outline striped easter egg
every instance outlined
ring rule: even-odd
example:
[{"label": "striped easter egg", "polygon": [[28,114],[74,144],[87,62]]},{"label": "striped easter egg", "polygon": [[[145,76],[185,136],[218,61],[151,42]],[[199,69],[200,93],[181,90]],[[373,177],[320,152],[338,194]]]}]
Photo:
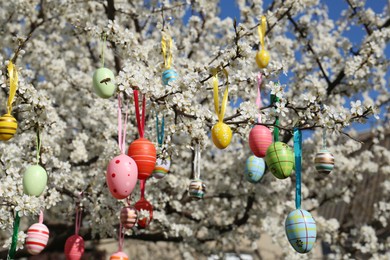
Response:
[{"label": "striped easter egg", "polygon": [[173,69],[167,69],[169,70],[165,70],[162,75],[162,80],[164,85],[169,85],[169,83],[175,81],[177,79],[178,75],[178,73]]},{"label": "striped easter egg", "polygon": [[120,217],[120,219],[121,223],[124,228],[129,229],[133,227],[137,222],[137,211],[134,207],[128,206],[121,208]]},{"label": "striped easter egg", "polygon": [[289,214],[285,222],[285,231],[288,239],[290,243],[295,250],[300,253],[306,253],[310,251],[313,247],[316,240],[316,225],[315,221],[312,216],[309,212],[301,209],[296,209]]},{"label": "striped easter egg", "polygon": [[119,251],[115,253],[110,256],[110,260],[129,260],[129,258],[124,252],[120,251]]},{"label": "striped easter egg", "polygon": [[284,179],[289,177],[294,167],[294,154],[291,148],[286,144],[282,142],[273,142],[267,150],[265,160],[268,167],[274,176],[279,179]]},{"label": "striped easter egg", "polygon": [[30,254],[35,255],[39,254],[45,247],[47,244],[49,237],[49,231],[46,225],[45,225],[41,223],[36,223],[29,227],[29,228],[27,232],[27,235],[25,243],[27,250]]},{"label": "striped easter egg", "polygon": [[332,153],[325,149],[321,149],[315,156],[315,161],[314,159],[315,167],[316,169],[319,173],[328,175],[333,170],[334,166],[334,157]]},{"label": "striped easter egg", "polygon": [[0,140],[2,141],[6,141],[12,138],[16,132],[17,128],[18,125],[16,120],[12,115],[8,114],[4,114],[4,115],[0,117]]},{"label": "striped easter egg", "polygon": [[246,160],[246,164],[244,174],[246,180],[252,183],[257,183],[262,179],[265,169],[265,163],[263,159],[252,155]]},{"label": "striped easter egg", "polygon": [[80,236],[76,234],[74,234],[67,239],[65,245],[65,251],[64,249],[65,255],[67,260],[80,260],[82,257],[84,253],[85,249],[84,243],[84,239]]},{"label": "striped easter egg", "polygon": [[265,157],[267,149],[271,145],[272,141],[272,135],[270,130],[266,127],[262,125],[255,125],[251,130],[249,134],[249,144],[250,148],[254,155],[258,157]]},{"label": "striped easter egg", "polygon": [[140,180],[147,179],[152,173],[154,169],[156,162],[156,149],[152,142],[144,138],[139,138],[130,144],[128,151],[128,155],[135,161],[138,167],[138,179]]},{"label": "striped easter egg", "polygon": [[206,191],[206,186],[202,180],[200,179],[193,179],[195,180],[191,180],[188,190],[189,194],[190,197],[194,199],[203,199],[204,195]]},{"label": "striped easter egg", "polygon": [[154,169],[153,172],[153,177],[157,178],[155,179],[160,179],[164,177],[168,174],[170,168],[171,162],[169,155],[164,155],[163,153],[159,153],[157,156],[156,164]]}]

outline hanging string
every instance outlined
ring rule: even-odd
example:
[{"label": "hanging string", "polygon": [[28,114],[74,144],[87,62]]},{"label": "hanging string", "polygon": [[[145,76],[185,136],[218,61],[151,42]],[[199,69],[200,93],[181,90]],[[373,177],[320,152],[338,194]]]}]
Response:
[{"label": "hanging string", "polygon": [[119,251],[122,251],[124,242],[124,236],[122,224],[120,221],[119,228],[119,232],[118,241]]},{"label": "hanging string", "polygon": [[224,74],[226,78],[226,86],[223,97],[221,108],[219,108],[219,99],[218,86],[219,82],[218,77],[218,69],[212,69],[213,81],[214,99],[214,103],[215,111],[218,117],[219,121],[219,122],[223,122],[223,120],[226,109],[228,98],[228,88],[229,84],[228,77],[228,73],[226,69],[221,70]]},{"label": "hanging string", "polygon": [[170,69],[172,60],[172,40],[171,36],[167,33],[163,31],[162,32],[162,36],[161,45],[163,56],[164,61],[164,65],[166,69]]},{"label": "hanging string", "polygon": [[41,145],[41,141],[39,127],[37,128],[36,139],[36,160],[37,158],[36,162],[37,166],[39,164],[40,156]]},{"label": "hanging string", "polygon": [[258,117],[257,122],[260,123],[261,123],[261,115],[260,110],[262,105],[261,98],[261,93],[260,89],[262,81],[262,76],[261,72],[259,72],[257,78],[257,93],[256,104],[258,108]]},{"label": "hanging string", "polygon": [[156,123],[157,135],[157,139],[159,147],[161,147],[163,143],[164,137],[164,131],[165,123],[164,114],[162,117],[161,128],[159,128],[159,122],[158,111],[156,114]]},{"label": "hanging string", "polygon": [[145,119],[145,115],[146,107],[145,109],[146,101],[145,95],[143,95],[142,108],[142,115],[140,115],[139,104],[139,94],[137,89],[134,89],[133,94],[134,94],[134,98],[136,117],[138,130],[140,138],[143,138],[144,136]]},{"label": "hanging string", "polygon": [[200,146],[197,142],[195,149],[194,166],[194,171],[195,179],[200,179],[200,171],[201,157]]},{"label": "hanging string", "polygon": [[323,130],[322,139],[322,147],[325,151],[327,145],[326,142],[326,129],[324,126]]},{"label": "hanging string", "polygon": [[[274,142],[280,141],[279,140],[279,116],[276,116],[275,121],[275,125],[273,135]],[[273,105],[278,102],[279,102],[279,98],[275,95],[271,94],[271,105]]]},{"label": "hanging string", "polygon": [[125,109],[126,110],[125,114],[125,118],[123,128],[122,127],[122,102],[120,94],[118,94],[118,137],[118,145],[120,150],[122,154],[125,152],[126,136],[127,121],[128,115],[128,103]]},{"label": "hanging string", "polygon": [[140,201],[141,200],[145,199],[145,189],[146,179],[142,179],[141,181],[140,179],[140,187],[141,197]]},{"label": "hanging string", "polygon": [[296,181],[296,196],[295,201],[296,205],[296,209],[300,209],[301,207],[301,169],[302,149],[302,137],[301,130],[297,128],[294,128],[294,151],[295,161]]},{"label": "hanging string", "polygon": [[7,260],[15,259],[16,247],[17,247],[18,233],[20,222],[20,217],[17,211],[14,219],[13,230],[13,231],[11,247],[10,248],[7,256]]},{"label": "hanging string", "polygon": [[103,69],[104,65],[104,51],[106,44],[106,40],[107,36],[106,33],[103,33],[103,37],[102,35],[103,41],[101,51],[101,66]]},{"label": "hanging string", "polygon": [[82,208],[77,205],[76,208],[75,225],[75,234],[78,235],[79,233],[82,221]]},{"label": "hanging string", "polygon": [[259,34],[260,44],[262,49],[265,49],[264,38],[265,38],[266,30],[266,18],[267,17],[263,16],[261,18],[261,24],[259,24],[258,29],[258,36]]},{"label": "hanging string", "polygon": [[10,115],[12,111],[12,106],[18,85],[18,73],[16,67],[12,62],[13,61],[9,61],[7,68],[10,82],[10,90],[8,99],[7,104],[7,114]]}]

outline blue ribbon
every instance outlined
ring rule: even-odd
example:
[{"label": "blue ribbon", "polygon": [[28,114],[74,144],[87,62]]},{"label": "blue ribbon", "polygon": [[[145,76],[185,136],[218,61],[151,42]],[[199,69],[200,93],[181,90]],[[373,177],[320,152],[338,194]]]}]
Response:
[{"label": "blue ribbon", "polygon": [[295,162],[296,182],[296,196],[295,200],[296,204],[296,208],[299,209],[301,208],[301,168],[302,148],[302,137],[301,130],[297,128],[294,128],[294,144]]},{"label": "blue ribbon", "polygon": [[164,129],[165,123],[164,116],[162,116],[161,129],[159,127],[159,121],[158,112],[156,115],[156,123],[157,135],[157,139],[159,146],[162,146],[164,138]]}]

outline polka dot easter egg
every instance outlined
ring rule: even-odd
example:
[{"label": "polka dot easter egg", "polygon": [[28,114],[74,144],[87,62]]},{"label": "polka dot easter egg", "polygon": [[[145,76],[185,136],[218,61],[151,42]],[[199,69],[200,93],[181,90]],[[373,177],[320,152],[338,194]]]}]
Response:
[{"label": "polka dot easter egg", "polygon": [[125,154],[121,154],[110,161],[107,168],[106,177],[106,181],[109,189],[113,197],[117,199],[123,199],[129,196],[133,190],[137,182],[138,176],[138,169],[137,165],[133,159]]},{"label": "polka dot easter egg", "polygon": [[64,252],[67,260],[80,260],[84,253],[85,249],[84,243],[84,239],[80,236],[75,234],[75,235],[70,236],[66,241],[65,245],[65,249]]},{"label": "polka dot easter egg", "polygon": [[221,149],[225,149],[230,143],[232,138],[232,131],[230,127],[226,124],[222,122],[219,122],[213,126],[212,131],[212,138],[213,142],[217,148]]},{"label": "polka dot easter egg", "polygon": [[36,223],[29,227],[29,228],[27,232],[27,236],[25,242],[26,247],[28,252],[33,255],[37,255],[38,254],[46,247],[49,237],[49,231],[46,225],[45,225],[41,223]]},{"label": "polka dot easter egg", "polygon": [[300,253],[306,253],[310,251],[313,247],[316,240],[316,225],[315,221],[312,216],[309,212],[301,209],[298,209],[291,212],[288,216],[285,222],[285,231],[288,239],[290,243],[295,250]]},{"label": "polka dot easter egg", "polygon": [[9,114],[6,114],[0,117],[0,140],[2,141],[6,141],[12,138],[16,132],[17,130],[18,125],[16,120],[13,116]]},{"label": "polka dot easter egg", "polygon": [[252,155],[246,161],[245,170],[244,175],[246,180],[252,183],[257,183],[262,179],[265,169],[265,163],[263,159]]},{"label": "polka dot easter egg", "polygon": [[164,85],[168,85],[172,82],[176,80],[178,76],[178,73],[173,69],[167,69],[169,70],[165,70],[162,75],[162,80]]},{"label": "polka dot easter egg", "polygon": [[27,195],[40,196],[43,192],[46,186],[47,182],[47,173],[44,168],[39,165],[32,165],[27,168],[23,175],[23,189],[25,194]]},{"label": "polka dot easter egg", "polygon": [[263,49],[258,52],[257,51],[256,58],[256,62],[259,68],[266,68],[268,66],[270,59],[270,55],[268,51]]},{"label": "polka dot easter egg", "polygon": [[251,150],[255,156],[260,157],[265,157],[267,149],[271,145],[272,141],[272,135],[270,130],[266,127],[262,125],[255,125],[251,130],[249,136],[249,145]]},{"label": "polka dot easter egg", "polygon": [[321,150],[316,154],[315,159],[314,161],[316,170],[321,174],[325,174],[326,175],[330,174],[334,167],[334,157],[332,153],[325,149]]},{"label": "polka dot easter egg", "polygon": [[267,150],[265,160],[268,167],[274,176],[279,179],[284,179],[289,177],[294,167],[294,154],[291,148],[286,144],[282,142],[273,142]]},{"label": "polka dot easter egg", "polygon": [[102,98],[109,98],[114,94],[116,89],[114,73],[110,70],[106,68],[99,68],[94,72],[93,77],[93,87],[97,95]]},{"label": "polka dot easter egg", "polygon": [[129,258],[124,252],[120,251],[119,251],[115,253],[110,256],[110,260],[129,260]]}]

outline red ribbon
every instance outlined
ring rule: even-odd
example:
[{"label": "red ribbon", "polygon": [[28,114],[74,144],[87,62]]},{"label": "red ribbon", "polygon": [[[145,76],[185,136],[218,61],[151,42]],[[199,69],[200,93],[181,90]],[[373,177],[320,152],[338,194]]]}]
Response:
[{"label": "red ribbon", "polygon": [[140,138],[142,138],[144,137],[145,119],[145,110],[146,100],[145,95],[143,95],[142,106],[142,115],[140,115],[139,104],[139,94],[137,89],[134,89],[133,94],[134,94],[134,98],[136,117],[138,130]]}]

